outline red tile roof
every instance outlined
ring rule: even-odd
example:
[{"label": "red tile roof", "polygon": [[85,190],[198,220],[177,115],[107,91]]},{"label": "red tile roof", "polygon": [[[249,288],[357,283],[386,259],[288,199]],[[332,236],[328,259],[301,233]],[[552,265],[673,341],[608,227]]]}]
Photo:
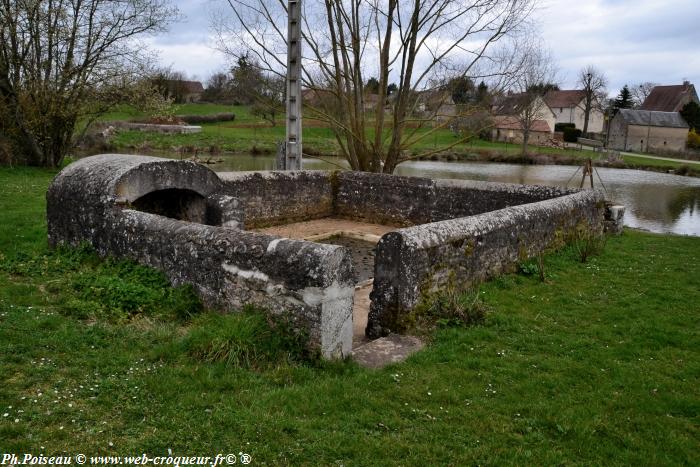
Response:
[{"label": "red tile roof", "polygon": [[585,91],[581,90],[561,90],[559,91],[550,91],[544,96],[545,101],[549,106],[551,108],[572,108],[577,106],[585,97]]},{"label": "red tile roof", "polygon": [[641,106],[641,110],[668,112],[677,112],[681,110],[683,106],[692,100],[698,103],[698,97],[695,88],[691,83],[686,83],[681,85],[659,86],[654,87],[652,91]]}]

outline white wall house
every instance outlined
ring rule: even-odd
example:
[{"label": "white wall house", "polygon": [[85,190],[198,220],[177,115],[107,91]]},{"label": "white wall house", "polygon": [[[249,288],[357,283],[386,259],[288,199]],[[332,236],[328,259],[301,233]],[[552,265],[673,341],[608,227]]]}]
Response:
[{"label": "white wall house", "polygon": [[[585,117],[585,106],[584,102],[585,94],[584,90],[565,90],[561,91],[550,91],[545,96],[545,100],[555,116],[555,123],[574,123],[577,129],[583,130]],[[588,133],[599,133],[603,132],[604,126],[604,114],[599,105],[595,105],[591,111],[589,116]]]}]

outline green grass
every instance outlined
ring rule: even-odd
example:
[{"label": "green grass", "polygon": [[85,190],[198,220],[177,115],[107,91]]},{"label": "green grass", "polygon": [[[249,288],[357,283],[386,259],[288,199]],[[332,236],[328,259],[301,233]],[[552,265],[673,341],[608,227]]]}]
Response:
[{"label": "green grass", "polygon": [[628,164],[634,167],[653,167],[660,168],[677,169],[683,166],[686,166],[692,169],[700,170],[700,164],[691,161],[687,162],[679,162],[657,159],[648,158],[641,156],[624,155],[623,160]]},{"label": "green grass", "polygon": [[[172,297],[160,274],[126,262],[102,261],[86,250],[47,252],[43,197],[52,172],[29,169],[0,169],[0,452],[162,455],[207,455],[248,452],[257,464],[364,465],[698,465],[700,393],[700,238],[654,235],[631,231],[609,241],[605,253],[582,264],[570,250],[545,258],[547,283],[533,276],[509,275],[482,286],[479,294],[491,310],[481,326],[439,329],[430,345],[405,363],[377,371],[361,369],[350,363],[303,363],[295,340],[287,341],[254,312],[224,317],[194,310],[191,316],[168,311],[175,305],[190,309],[188,294]],[[87,303],[78,314],[69,304],[77,299]]]}]

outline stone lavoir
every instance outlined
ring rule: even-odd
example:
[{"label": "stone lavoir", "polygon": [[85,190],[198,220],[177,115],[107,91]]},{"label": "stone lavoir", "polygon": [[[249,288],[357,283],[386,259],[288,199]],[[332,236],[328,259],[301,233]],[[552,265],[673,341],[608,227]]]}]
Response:
[{"label": "stone lavoir", "polygon": [[[100,255],[130,258],[163,271],[174,285],[190,283],[207,306],[234,312],[251,303],[308,336],[308,345],[327,359],[350,356],[354,347],[367,341],[405,331],[407,317],[426,295],[448,287],[464,288],[513,269],[518,262],[561,245],[569,235],[583,227],[592,233],[620,229],[624,209],[608,206],[600,192],[470,181],[444,180],[344,171],[235,172],[218,174],[197,163],[142,156],[106,154],[75,161],[56,176],[47,194],[49,245],[91,243]],[[355,242],[337,241],[342,236]]]}]

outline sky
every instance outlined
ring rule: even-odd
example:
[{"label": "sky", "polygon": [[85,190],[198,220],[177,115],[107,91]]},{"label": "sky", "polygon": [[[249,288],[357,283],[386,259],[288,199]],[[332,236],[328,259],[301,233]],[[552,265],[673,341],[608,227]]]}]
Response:
[{"label": "sky", "polygon": [[[557,62],[559,83],[563,89],[575,89],[579,69],[591,64],[605,73],[609,82],[608,93],[614,97],[625,84],[633,86],[643,82],[653,82],[661,84],[680,84],[686,79],[700,87],[700,0],[541,0],[541,7],[532,15],[540,30],[544,46],[549,48]],[[222,7],[222,0],[172,0],[182,14],[182,20],[170,27],[170,32],[149,38],[149,46],[159,52],[161,64],[186,73],[188,77],[204,82],[212,73],[226,69],[226,57],[214,49],[215,38],[210,28],[210,20]]]}]

